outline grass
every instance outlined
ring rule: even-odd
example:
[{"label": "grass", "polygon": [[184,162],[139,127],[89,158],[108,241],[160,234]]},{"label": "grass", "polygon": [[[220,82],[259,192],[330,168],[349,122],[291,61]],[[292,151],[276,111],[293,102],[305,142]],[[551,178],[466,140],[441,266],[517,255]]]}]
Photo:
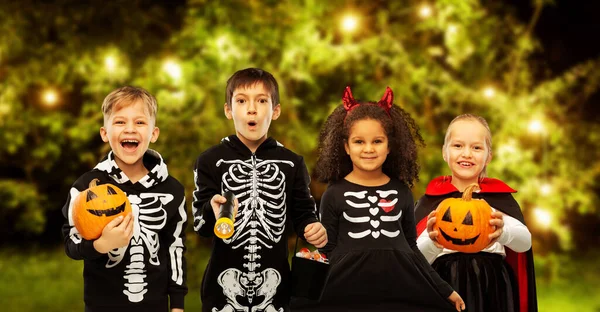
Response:
[{"label": "grass", "polygon": [[[50,249],[21,251],[14,249],[0,249],[0,295],[3,311],[19,311],[23,312],[34,311],[60,312],[65,311],[83,311],[83,283],[82,278],[83,262],[69,259],[60,247]],[[597,293],[600,288],[600,273],[597,254],[573,259],[562,256],[537,257],[536,268],[539,311],[545,312],[566,311],[589,312],[600,312],[600,297]],[[187,255],[188,267],[188,282],[189,292],[186,298],[186,311],[201,311],[199,292],[203,272],[209,256],[209,250],[204,246],[188,246],[189,250]]]}]

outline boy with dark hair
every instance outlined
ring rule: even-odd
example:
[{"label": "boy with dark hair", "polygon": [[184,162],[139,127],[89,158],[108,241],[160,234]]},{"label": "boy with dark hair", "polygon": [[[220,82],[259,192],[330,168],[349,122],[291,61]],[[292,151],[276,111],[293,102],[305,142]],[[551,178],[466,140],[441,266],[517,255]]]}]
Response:
[{"label": "boy with dark hair", "polygon": [[227,191],[235,193],[237,214],[235,218],[233,235],[226,239],[214,239],[212,255],[204,275],[201,292],[203,311],[289,311],[289,272],[287,240],[285,233],[290,220],[297,235],[317,247],[323,247],[327,241],[327,233],[317,218],[315,204],[308,187],[310,178],[302,157],[285,148],[267,134],[271,122],[280,116],[279,94],[277,81],[270,73],[256,68],[248,68],[235,73],[227,82],[224,110],[226,117],[233,120],[236,134],[222,139],[221,143],[203,152],[196,161],[194,171],[196,188],[193,201],[194,229],[202,236],[214,236],[213,230],[219,207],[226,199],[220,195]]}]

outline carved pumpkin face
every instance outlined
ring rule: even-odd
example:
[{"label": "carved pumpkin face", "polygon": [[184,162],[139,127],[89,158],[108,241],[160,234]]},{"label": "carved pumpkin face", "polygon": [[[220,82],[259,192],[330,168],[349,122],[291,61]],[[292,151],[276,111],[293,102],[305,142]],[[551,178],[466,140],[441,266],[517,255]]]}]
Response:
[{"label": "carved pumpkin face", "polygon": [[98,179],[94,179],[90,184],[88,189],[80,193],[75,200],[73,210],[73,218],[75,226],[83,238],[90,240],[97,239],[101,235],[104,228],[110,221],[120,216],[125,216],[132,211],[130,203],[124,192],[117,187],[111,184],[96,185]]},{"label": "carved pumpkin face", "polygon": [[448,198],[441,202],[437,208],[436,217],[436,222],[433,229],[439,232],[437,239],[440,244],[446,248],[467,253],[475,253],[480,251],[486,247],[490,242],[488,235],[494,232],[494,227],[489,224],[492,210],[488,203],[484,200],[478,199],[472,199],[472,191],[478,184],[471,184],[464,192],[462,198]]}]

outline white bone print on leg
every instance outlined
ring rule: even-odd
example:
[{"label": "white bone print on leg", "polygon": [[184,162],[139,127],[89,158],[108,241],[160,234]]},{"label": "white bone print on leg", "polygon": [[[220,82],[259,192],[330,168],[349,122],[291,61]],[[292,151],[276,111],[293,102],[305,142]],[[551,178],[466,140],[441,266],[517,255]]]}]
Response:
[{"label": "white bone print on leg", "polygon": [[134,219],[134,229],[132,238],[129,246],[113,250],[108,253],[109,260],[106,265],[107,269],[113,267],[121,262],[128,247],[130,255],[130,263],[126,267],[124,278],[125,281],[123,293],[127,296],[130,302],[141,302],[144,298],[144,294],[147,292],[145,279],[146,273],[144,257],[146,253],[149,255],[149,263],[156,266],[160,264],[158,256],[158,251],[160,247],[158,232],[165,226],[167,214],[163,206],[172,201],[174,197],[170,194],[152,193],[143,193],[139,195],[127,195],[132,207],[132,215]]},{"label": "white bone print on leg", "polygon": [[[218,282],[223,288],[223,292],[227,299],[227,304],[220,310],[213,308],[214,312],[236,311],[269,312],[283,311],[282,307],[276,310],[272,303],[281,279],[280,273],[270,267],[260,271],[261,265],[259,251],[263,248],[272,249],[274,243],[279,243],[285,230],[286,216],[285,174],[280,170],[279,165],[294,166],[293,162],[282,160],[260,160],[255,155],[246,161],[238,160],[225,161],[220,159],[216,166],[230,165],[222,177],[222,191],[229,190],[235,194],[239,204],[239,208],[234,225],[235,231],[231,238],[222,240],[227,244],[231,244],[233,249],[244,248],[248,253],[243,256],[245,272],[232,268],[227,269],[219,275]],[[241,292],[252,307],[247,307],[239,303],[236,298]],[[262,301],[256,302],[258,296],[263,297]]]},{"label": "white bone print on leg", "polygon": [[390,238],[398,236],[400,232],[399,230],[391,231],[386,230],[386,223],[397,221],[401,217],[402,209],[395,215],[386,215],[395,208],[398,198],[396,197],[391,200],[386,199],[392,195],[396,195],[399,193],[395,190],[386,190],[388,191],[377,190],[376,195],[368,194],[368,191],[351,192],[349,191],[344,193],[345,201],[350,207],[356,209],[352,211],[352,216],[343,211],[343,218],[352,223],[359,224],[368,224],[370,228],[359,232],[348,232],[348,236],[354,239],[361,239],[370,235],[377,240],[382,235]]}]

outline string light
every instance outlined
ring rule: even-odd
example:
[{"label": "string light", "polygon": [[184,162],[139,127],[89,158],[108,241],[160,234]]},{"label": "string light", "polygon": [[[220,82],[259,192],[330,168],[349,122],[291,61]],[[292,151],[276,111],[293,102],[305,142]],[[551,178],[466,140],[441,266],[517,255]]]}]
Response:
[{"label": "string light", "polygon": [[109,72],[113,72],[116,68],[117,64],[116,58],[113,56],[106,56],[104,62],[104,64],[106,68]]},{"label": "string light", "polygon": [[48,89],[43,92],[42,97],[43,102],[50,106],[52,106],[57,103],[58,99],[58,95],[57,92],[51,89]]},{"label": "string light", "polygon": [[533,213],[536,219],[537,223],[539,223],[542,227],[547,228],[551,225],[552,220],[552,216],[550,212],[545,209],[537,207],[533,209]]},{"label": "string light", "polygon": [[358,18],[352,15],[347,15],[342,19],[341,26],[342,30],[346,32],[350,33],[355,31],[358,25]]},{"label": "string light", "polygon": [[430,6],[426,5],[422,5],[420,9],[419,10],[419,15],[423,18],[427,18],[431,16],[432,12],[432,10]]},{"label": "string light", "polygon": [[172,60],[169,60],[165,62],[163,66],[163,70],[172,78],[176,80],[177,80],[181,79],[182,75],[182,70],[180,65],[176,62]]},{"label": "string light", "polygon": [[455,25],[449,25],[447,29],[448,33],[451,34],[456,34],[458,30],[458,27]]},{"label": "string light", "polygon": [[216,44],[217,48],[221,51],[223,51],[227,42],[227,37],[224,35],[220,35],[216,40]]},{"label": "string light", "polygon": [[495,89],[492,87],[487,87],[483,89],[483,94],[486,98],[490,99],[494,97],[496,93]]},{"label": "string light", "polygon": [[543,124],[540,120],[535,119],[530,121],[528,129],[530,133],[535,134],[543,133],[545,132],[545,128]]},{"label": "string light", "polygon": [[545,196],[549,195],[552,191],[552,188],[550,184],[546,183],[545,183],[540,186],[540,193]]}]

